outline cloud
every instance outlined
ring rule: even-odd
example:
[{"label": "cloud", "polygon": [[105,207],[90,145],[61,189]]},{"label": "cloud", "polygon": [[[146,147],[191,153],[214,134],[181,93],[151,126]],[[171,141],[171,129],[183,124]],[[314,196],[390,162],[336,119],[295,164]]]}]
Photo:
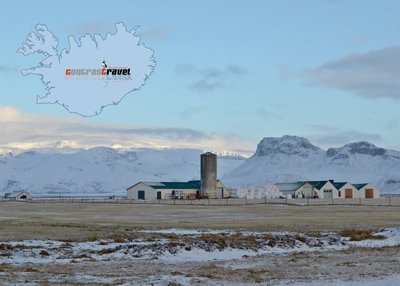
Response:
[{"label": "cloud", "polygon": [[385,98],[400,99],[400,46],[395,46],[369,52],[364,54],[354,54],[325,64],[315,69],[306,72],[308,76],[314,84],[336,88],[355,94],[364,98],[374,99],[375,98]]},{"label": "cloud", "polygon": [[20,111],[15,108],[8,106],[0,106],[0,123],[2,122],[17,121],[21,118],[21,114]]},{"label": "cloud", "polygon": [[10,150],[14,148],[24,149],[35,148],[44,148],[58,146],[66,146],[76,148],[89,148],[97,146],[119,146],[123,148],[148,147],[155,148],[167,147],[176,148],[195,148],[213,150],[225,150],[230,151],[234,149],[245,149],[250,150],[254,149],[253,144],[234,135],[218,135],[213,133],[205,132],[188,128],[172,127],[159,127],[93,123],[87,119],[81,118],[73,118],[58,116],[49,116],[25,113],[13,107],[7,106],[0,106],[0,128],[1,132],[0,141],[0,149],[5,150]]},{"label": "cloud", "polygon": [[189,87],[194,91],[202,93],[227,88],[228,84],[238,76],[246,75],[247,71],[243,67],[234,64],[230,64],[222,68],[209,67],[207,68],[199,68],[190,64],[187,63],[176,66],[175,70],[178,75],[183,76],[191,77],[193,80]]}]

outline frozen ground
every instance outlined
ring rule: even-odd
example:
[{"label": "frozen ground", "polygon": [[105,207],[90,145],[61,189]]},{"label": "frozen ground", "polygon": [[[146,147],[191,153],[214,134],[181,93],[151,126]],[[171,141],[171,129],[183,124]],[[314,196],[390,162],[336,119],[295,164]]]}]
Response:
[{"label": "frozen ground", "polygon": [[[283,206],[265,205],[231,206],[198,206],[128,205],[76,203],[38,203],[32,204],[4,202],[0,205],[0,285],[235,285],[309,285],[340,285],[352,282],[363,283],[385,283],[393,286],[400,273],[399,268],[400,260],[399,229],[400,213],[398,207],[369,206]],[[354,235],[351,229],[362,230],[361,234],[369,235],[358,241],[350,241],[342,232],[350,230],[349,235]],[[376,233],[365,232],[372,227]]]},{"label": "frozen ground", "polygon": [[195,229],[173,229],[132,231],[130,236],[118,236],[111,240],[98,240],[77,242],[54,240],[33,240],[0,242],[0,278],[4,285],[36,285],[42,283],[84,285],[96,284],[107,285],[350,285],[398,285],[400,276],[400,226],[372,232],[372,239],[353,241],[334,232],[311,234],[288,232],[258,232],[247,231]]}]

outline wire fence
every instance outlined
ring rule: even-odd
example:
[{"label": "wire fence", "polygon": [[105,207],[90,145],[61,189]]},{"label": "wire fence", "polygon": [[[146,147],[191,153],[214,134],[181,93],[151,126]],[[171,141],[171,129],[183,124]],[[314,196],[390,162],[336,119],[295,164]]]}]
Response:
[{"label": "wire fence", "polygon": [[[266,198],[257,199],[237,198],[215,199],[171,199],[149,200],[135,200],[120,196],[92,196],[70,197],[64,196],[48,197],[42,196],[44,197],[34,197],[30,200],[24,200],[23,202],[32,203],[85,203],[122,204],[144,204],[175,205],[201,205],[220,206],[255,205],[259,204],[274,205],[316,206],[325,205],[338,205],[361,206],[400,206],[400,197],[385,197],[370,199],[359,198],[351,199],[318,199],[306,198],[302,199],[298,198],[294,199],[272,199]],[[8,199],[1,199],[0,202],[13,201]],[[22,202],[21,200],[17,202]]]}]

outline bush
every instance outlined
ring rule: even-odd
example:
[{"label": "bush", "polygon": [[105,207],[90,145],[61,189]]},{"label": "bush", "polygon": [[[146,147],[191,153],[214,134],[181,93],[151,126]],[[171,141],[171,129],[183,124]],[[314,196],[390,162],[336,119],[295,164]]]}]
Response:
[{"label": "bush", "polygon": [[350,241],[360,241],[370,239],[385,239],[386,237],[382,235],[373,235],[373,233],[377,230],[369,229],[357,229],[359,230],[353,229],[346,229],[341,231],[340,230],[340,235],[344,237],[349,237],[350,239]]}]

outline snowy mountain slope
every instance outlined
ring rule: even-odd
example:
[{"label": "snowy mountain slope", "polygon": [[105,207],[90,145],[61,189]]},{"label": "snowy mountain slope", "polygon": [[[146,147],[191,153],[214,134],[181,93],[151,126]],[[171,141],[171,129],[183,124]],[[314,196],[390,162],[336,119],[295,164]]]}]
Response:
[{"label": "snowy mountain slope", "polygon": [[339,148],[331,148],[325,151],[311,144],[307,139],[294,136],[285,136],[278,138],[265,138],[258,144],[256,153],[241,165],[223,178],[225,184],[238,187],[248,187],[261,186],[269,183],[284,182],[290,182],[300,180],[312,180],[333,179],[337,181],[347,181],[355,183],[364,182],[369,182],[380,188],[382,192],[389,193],[400,192],[400,152],[381,148],[367,142],[361,142],[351,143]]},{"label": "snowy mountain slope", "polygon": [[[199,179],[200,159],[201,150],[191,149],[150,149],[120,150],[103,147],[98,147],[86,150],[80,150],[74,153],[57,153],[54,149],[51,153],[49,150],[24,152],[14,156],[11,153],[0,155],[0,193],[24,190],[37,195],[91,195],[126,194],[125,189],[139,181],[185,181],[195,179]],[[238,166],[244,161],[243,157],[232,155],[218,157],[218,172],[220,177]]]},{"label": "snowy mountain slope", "polygon": [[[101,147],[97,147],[88,150],[55,148],[22,152],[18,150],[14,153],[5,153],[0,156],[0,193],[25,190],[37,195],[126,195],[125,189],[139,181],[185,181],[200,178],[200,155],[204,151],[195,149],[134,149],[126,150]],[[218,177],[229,187],[237,188],[244,187],[257,188],[278,182],[288,182],[300,180],[312,180],[333,179],[337,181],[349,181],[354,183],[369,182],[377,186],[383,193],[400,193],[400,152],[381,148],[367,142],[358,142],[345,145],[339,148],[331,148],[325,151],[311,144],[307,139],[293,136],[284,136],[280,138],[264,138],[258,145],[255,154],[248,160],[236,153],[218,152]]]}]

